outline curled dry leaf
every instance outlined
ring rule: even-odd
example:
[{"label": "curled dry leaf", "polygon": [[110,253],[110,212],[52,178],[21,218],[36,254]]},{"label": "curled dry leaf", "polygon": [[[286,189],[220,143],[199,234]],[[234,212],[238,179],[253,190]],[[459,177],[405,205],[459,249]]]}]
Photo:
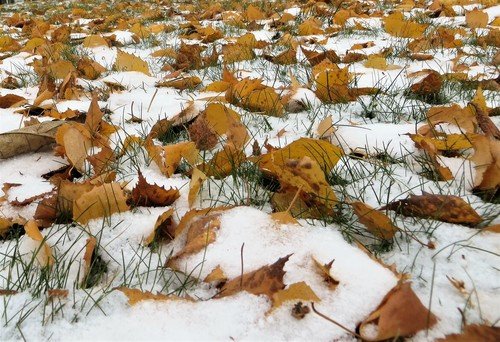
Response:
[{"label": "curled dry leaf", "polygon": [[103,217],[107,217],[115,213],[120,212],[128,211],[129,208],[126,202],[127,198],[119,183],[107,183],[96,187],[80,196],[79,198],[74,201],[73,210],[73,220],[85,225],[92,219]]},{"label": "curled dry leaf", "polygon": [[498,188],[500,185],[500,140],[494,140],[482,135],[476,135],[471,139],[474,150],[474,155],[469,159],[475,163],[475,169],[476,173],[474,181],[475,190],[490,190]]},{"label": "curled dry leaf", "polygon": [[399,228],[393,224],[389,217],[366,204],[361,202],[352,202],[351,205],[360,222],[374,235],[382,239],[387,240],[392,239]]},{"label": "curled dry leaf", "polygon": [[246,291],[255,295],[266,295],[272,300],[273,295],[284,288],[283,277],[285,273],[283,269],[285,264],[291,255],[288,255],[279,259],[273,264],[264,266],[254,271],[242,275],[228,281],[224,284],[216,298],[220,298],[230,296],[242,291]]},{"label": "curled dry leaf", "polygon": [[40,231],[37,225],[34,220],[30,220],[24,225],[24,229],[28,238],[35,242],[35,247],[32,249],[35,254],[36,252],[36,259],[39,265],[43,267],[47,266],[51,266],[54,262],[51,249],[40,232]]},{"label": "curled dry leaf", "polygon": [[423,192],[423,195],[411,195],[405,199],[392,202],[379,209],[381,210],[388,209],[393,210],[402,215],[407,216],[433,219],[445,222],[474,226],[482,222],[482,218],[477,213],[469,204],[459,197],[451,195],[437,195]]},{"label": "curled dry leaf", "polygon": [[228,278],[227,277],[219,264],[218,266],[213,269],[205,278],[203,281],[209,283],[222,283],[226,282]]},{"label": "curled dry leaf", "polygon": [[55,142],[55,136],[59,127],[64,124],[64,121],[46,121],[41,123],[0,134],[0,159],[4,159],[19,155],[19,154],[38,151],[48,147]]},{"label": "curled dry leaf", "polygon": [[[369,341],[379,341],[412,335],[419,331],[433,326],[437,321],[436,317],[426,308],[422,304],[411,288],[411,283],[400,283],[390,291],[384,298],[375,311],[374,311],[360,324],[359,331],[362,338]],[[373,330],[371,328],[372,325],[376,325],[376,335],[372,334]]]},{"label": "curled dry leaf", "polygon": [[320,275],[323,279],[324,283],[332,290],[333,290],[341,283],[333,277],[330,272],[334,261],[335,260],[331,260],[329,263],[325,264],[320,263],[314,256],[312,258],[315,269],[319,276]]},{"label": "curled dry leaf", "polygon": [[158,207],[171,205],[179,196],[179,191],[175,188],[166,189],[162,186],[159,186],[155,184],[149,184],[139,169],[138,176],[139,180],[135,187],[133,188],[131,198],[132,203],[136,206],[141,206]]},{"label": "curled dry leaf", "polygon": [[26,103],[27,102],[25,98],[24,97],[13,94],[7,94],[3,96],[0,96],[0,108],[3,108],[18,107]]},{"label": "curled dry leaf", "polygon": [[169,241],[173,239],[175,230],[175,226],[172,219],[174,213],[174,209],[172,208],[159,215],[155,223],[153,230],[144,240],[143,244],[147,246],[162,237],[166,237]]}]

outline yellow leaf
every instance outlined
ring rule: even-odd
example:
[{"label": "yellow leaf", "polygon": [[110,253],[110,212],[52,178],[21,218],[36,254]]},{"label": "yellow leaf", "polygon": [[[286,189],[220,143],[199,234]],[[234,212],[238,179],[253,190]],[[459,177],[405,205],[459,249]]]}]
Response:
[{"label": "yellow leaf", "polygon": [[90,35],[84,38],[82,45],[87,48],[92,48],[102,46],[106,46],[107,48],[108,44],[107,42],[102,36],[98,35]]},{"label": "yellow leaf", "polygon": [[252,21],[264,19],[266,17],[264,13],[254,6],[253,5],[249,5],[245,13],[246,18],[249,22]]},{"label": "yellow leaf", "polygon": [[353,208],[355,213],[358,217],[359,221],[365,226],[366,226],[371,233],[376,236],[383,239],[388,240],[392,239],[394,235],[399,229],[398,227],[393,224],[389,217],[366,204],[361,202],[353,202],[351,204]]},{"label": "yellow leaf", "polygon": [[427,24],[420,24],[415,22],[409,21],[405,21],[404,18],[403,13],[396,11],[384,19],[385,29],[388,33],[392,35],[397,37],[410,38],[417,38],[421,37],[428,26]]},{"label": "yellow leaf", "polygon": [[129,207],[126,203],[127,199],[119,183],[108,183],[94,187],[92,190],[82,195],[74,202],[73,211],[73,219],[78,222],[84,224],[88,223],[91,219],[110,216],[114,213],[128,211]]},{"label": "yellow leaf", "polygon": [[255,58],[255,54],[251,46],[236,44],[228,45],[223,46],[222,51],[224,58],[224,63],[231,63],[248,60],[251,60]]},{"label": "yellow leaf", "polygon": [[181,90],[189,89],[193,89],[197,86],[202,83],[201,79],[199,77],[195,76],[189,76],[185,77],[181,77],[174,79],[170,80],[162,81],[156,84],[156,87],[170,87]]},{"label": "yellow leaf", "polygon": [[349,75],[347,67],[341,69],[335,66],[337,68],[324,70],[318,73],[315,79],[316,87],[316,95],[324,102],[342,103],[351,101],[356,98],[351,93],[348,87],[349,79]]},{"label": "yellow leaf", "polygon": [[275,310],[281,306],[286,302],[290,301],[294,301],[317,302],[322,301],[314,292],[304,281],[296,283],[290,285],[285,289],[279,291],[273,294],[272,298],[273,304],[271,310]]},{"label": "yellow leaf", "polygon": [[415,134],[408,134],[415,143],[419,144],[424,141],[435,146],[437,150],[442,151],[449,151],[467,149],[472,147],[471,139],[468,135],[460,134],[449,134],[442,137],[436,138],[425,137],[421,135]]},{"label": "yellow leaf", "polygon": [[383,57],[375,55],[370,55],[364,64],[364,66],[368,68],[372,68],[382,70],[390,70],[397,69],[400,67],[396,65],[388,65],[386,59]]},{"label": "yellow leaf", "polygon": [[273,116],[281,117],[284,113],[284,108],[279,96],[272,87],[265,87],[267,88],[252,91],[246,98],[243,98],[243,102],[246,108],[247,108],[251,111],[263,112],[265,114]]},{"label": "yellow leaf", "polygon": [[118,50],[116,60],[114,66],[116,70],[121,71],[136,71],[141,72],[149,76],[150,74],[149,68],[147,62],[136,56],[132,54],[127,53],[120,50]]},{"label": "yellow leaf", "polygon": [[203,113],[203,114],[211,129],[219,135],[225,134],[228,130],[230,126],[231,121],[241,122],[240,115],[239,117],[238,113],[224,105],[219,103],[211,103],[207,105],[207,106]]},{"label": "yellow leaf", "polygon": [[272,219],[281,224],[296,224],[300,225],[298,221],[287,211],[282,211],[284,212],[279,212],[271,213],[270,215]]},{"label": "yellow leaf", "polygon": [[129,305],[134,305],[141,301],[148,300],[160,301],[173,300],[191,300],[189,299],[185,299],[174,295],[154,294],[148,291],[142,291],[138,289],[134,289],[125,287],[117,287],[116,289],[122,292],[127,296]]},{"label": "yellow leaf", "polygon": [[331,116],[327,116],[326,118],[322,120],[318,126],[317,130],[317,134],[321,140],[321,138],[327,138],[331,136],[335,133],[336,129],[333,125],[333,121]]},{"label": "yellow leaf", "polygon": [[474,29],[477,28],[484,28],[487,26],[488,22],[488,14],[478,9],[475,9],[471,11],[467,11],[465,17],[467,26]]},{"label": "yellow leaf", "polygon": [[76,69],[71,62],[64,60],[60,60],[56,62],[49,65],[48,70],[49,74],[53,77],[57,79],[64,79],[68,74],[69,73],[76,71]]},{"label": "yellow leaf", "polygon": [[315,267],[316,273],[322,277],[324,282],[331,290],[335,290],[336,288],[340,283],[339,281],[334,278],[331,274],[331,270],[334,260],[331,260],[329,263],[325,264],[320,263],[313,255],[312,259]]}]

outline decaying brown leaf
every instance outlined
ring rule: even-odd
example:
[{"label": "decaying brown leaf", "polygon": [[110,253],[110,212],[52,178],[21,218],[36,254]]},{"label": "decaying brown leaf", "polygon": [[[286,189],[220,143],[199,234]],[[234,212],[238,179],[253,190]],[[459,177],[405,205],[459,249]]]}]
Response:
[{"label": "decaying brown leaf", "polygon": [[500,327],[491,326],[483,324],[481,325],[475,324],[465,326],[465,327],[462,333],[452,334],[448,335],[444,338],[436,340],[439,342],[496,342],[500,340]]},{"label": "decaying brown leaf", "polygon": [[382,210],[387,209],[394,210],[398,213],[407,216],[433,219],[445,222],[474,226],[482,222],[482,218],[477,213],[469,204],[459,197],[451,195],[437,195],[423,192],[423,195],[411,195],[405,199],[392,202],[379,209]]},{"label": "decaying brown leaf", "polygon": [[289,255],[279,259],[273,264],[264,266],[254,271],[242,275],[228,281],[224,284],[216,298],[220,298],[233,295],[242,291],[246,291],[255,295],[260,295],[265,294],[272,300],[273,295],[284,288],[283,277],[285,273],[283,267],[291,255]]},{"label": "decaying brown leaf", "polygon": [[59,127],[64,124],[64,121],[46,121],[35,125],[29,126],[8,132],[0,134],[0,159],[9,158],[23,153],[34,152],[50,147],[51,144],[55,142],[55,135]]}]

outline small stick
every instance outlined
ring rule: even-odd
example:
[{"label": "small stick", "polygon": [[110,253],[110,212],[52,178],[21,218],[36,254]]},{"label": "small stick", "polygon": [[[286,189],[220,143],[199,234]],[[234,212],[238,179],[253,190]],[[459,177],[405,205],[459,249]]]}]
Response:
[{"label": "small stick", "polygon": [[332,319],[316,310],[315,305],[314,307],[314,302],[311,302],[311,304],[313,311],[321,317],[336,325],[341,328],[347,332],[360,339],[363,341],[365,340],[358,334],[356,332],[352,331],[346,327]]},{"label": "small stick", "polygon": [[149,112],[154,99],[155,99],[156,96],[159,88],[156,88],[156,89],[149,104],[147,111]]}]

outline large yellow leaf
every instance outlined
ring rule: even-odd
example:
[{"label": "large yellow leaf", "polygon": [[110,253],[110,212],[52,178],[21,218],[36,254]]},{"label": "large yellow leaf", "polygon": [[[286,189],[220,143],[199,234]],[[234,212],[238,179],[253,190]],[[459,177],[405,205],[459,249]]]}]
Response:
[{"label": "large yellow leaf", "polygon": [[410,38],[418,38],[422,36],[428,25],[426,24],[420,24],[412,21],[408,21],[404,20],[403,13],[397,11],[384,19],[385,29],[388,33],[392,35],[397,37]]},{"label": "large yellow leaf", "polygon": [[107,183],[102,185],[94,187],[92,190],[82,195],[74,202],[73,211],[73,219],[78,222],[84,224],[88,223],[92,219],[103,217],[108,217],[114,213],[127,211],[129,208],[126,202],[127,199],[119,183]]},{"label": "large yellow leaf", "polygon": [[389,217],[366,204],[361,202],[353,202],[351,204],[353,208],[355,213],[362,224],[367,227],[370,232],[374,235],[382,239],[388,240],[392,239],[394,235],[399,229],[398,227],[393,224]]},{"label": "large yellow leaf", "polygon": [[149,69],[147,62],[136,56],[132,54],[127,53],[120,50],[118,50],[116,60],[114,66],[116,70],[121,71],[136,71],[141,72],[147,75],[151,75]]},{"label": "large yellow leaf", "polygon": [[285,289],[279,291],[273,294],[272,297],[273,304],[271,310],[275,310],[284,304],[285,302],[292,301],[296,302],[301,300],[307,302],[317,302],[322,301],[314,292],[306,283],[307,282],[301,281],[303,282],[294,283],[290,285]]},{"label": "large yellow leaf", "polygon": [[27,237],[36,242],[39,245],[33,250],[36,254],[36,259],[40,266],[51,266],[54,262],[54,260],[50,246],[47,244],[39,230],[38,226],[33,220],[29,220],[24,226]]}]

